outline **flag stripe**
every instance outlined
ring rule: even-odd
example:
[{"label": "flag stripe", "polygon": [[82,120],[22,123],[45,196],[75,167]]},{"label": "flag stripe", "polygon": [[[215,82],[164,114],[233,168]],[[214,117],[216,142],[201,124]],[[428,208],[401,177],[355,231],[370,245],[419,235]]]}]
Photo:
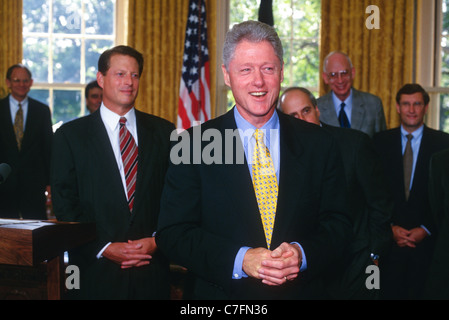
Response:
[{"label": "flag stripe", "polygon": [[204,122],[210,119],[210,114],[211,110],[210,103],[210,84],[209,61],[207,42],[207,29],[205,0],[191,0],[189,4],[189,9],[186,28],[185,43],[183,59],[184,60],[179,92],[178,115],[178,129],[186,129],[198,122]]}]

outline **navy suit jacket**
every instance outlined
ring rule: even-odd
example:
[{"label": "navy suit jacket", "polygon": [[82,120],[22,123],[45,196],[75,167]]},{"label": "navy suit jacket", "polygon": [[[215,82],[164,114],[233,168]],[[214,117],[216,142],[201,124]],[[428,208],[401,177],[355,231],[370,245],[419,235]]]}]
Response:
[{"label": "navy suit jacket", "polygon": [[50,165],[53,131],[50,110],[47,106],[36,100],[28,97],[28,110],[21,151],[18,150],[13,126],[9,102],[9,95],[0,101],[0,163],[6,163],[11,166],[12,171],[5,183],[0,185],[0,217],[7,218],[42,219],[47,219],[45,190],[50,181]]},{"label": "navy suit jacket", "polygon": [[54,153],[52,161],[52,192],[55,215],[61,221],[95,222],[97,233],[96,240],[70,253],[72,263],[80,266],[81,282],[80,297],[84,299],[114,299],[143,298],[147,299],[168,298],[168,263],[158,250],[153,256],[150,265],[137,268],[121,270],[119,266],[105,258],[97,259],[96,255],[109,242],[125,242],[152,236],[156,228],[161,194],[168,162],[170,142],[169,138],[174,126],[170,122],[136,110],[136,118],[139,147],[139,157],[134,207],[133,212],[130,213],[119,171],[106,129],[101,118],[100,111],[98,110],[91,115],[66,123],[56,131],[54,139]]},{"label": "navy suit jacket", "polygon": [[[267,247],[252,181],[247,162],[237,164],[235,155],[244,152],[239,136],[234,137],[233,149],[229,150],[225,142],[236,128],[233,110],[224,115],[210,121],[195,129],[205,133],[220,132],[222,143],[217,140],[215,153],[221,152],[219,158],[222,163],[207,164],[203,162],[195,164],[190,157],[190,163],[170,164],[164,189],[156,241],[161,250],[173,261],[185,267],[195,275],[193,294],[196,299],[283,299],[321,297],[320,283],[324,274],[340,259],[352,235],[351,226],[347,212],[344,173],[337,145],[332,136],[317,126],[280,113],[280,172],[278,202],[271,247],[276,248],[283,242],[299,242],[304,249],[307,259],[308,270],[300,274],[299,279],[280,287],[269,287],[252,278],[231,280],[236,255],[241,247]],[[198,152],[211,152],[208,138],[200,142],[190,128],[182,139],[189,139],[191,149],[193,144],[200,143]],[[225,158],[233,159],[233,163],[225,162]]]},{"label": "navy suit jacket", "polygon": [[408,201],[405,200],[404,185],[401,134],[400,127],[381,132],[375,135],[374,142],[381,158],[387,175],[391,191],[393,195],[395,205],[391,223],[410,229],[424,225],[431,233],[435,227],[430,212],[428,193],[429,167],[431,158],[433,154],[444,149],[449,148],[449,134],[429,128],[424,126],[423,134],[414,174],[413,182]]}]

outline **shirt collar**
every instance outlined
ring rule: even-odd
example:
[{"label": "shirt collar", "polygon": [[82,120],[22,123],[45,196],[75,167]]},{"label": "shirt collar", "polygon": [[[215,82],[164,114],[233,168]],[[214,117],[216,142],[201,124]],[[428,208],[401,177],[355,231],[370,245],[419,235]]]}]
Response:
[{"label": "shirt collar", "polygon": [[[421,137],[423,133],[424,125],[421,125],[419,128],[411,133],[414,139],[416,140],[416,139]],[[403,138],[407,138],[405,137],[410,133],[404,129],[402,125],[401,126],[401,134]]]},{"label": "shirt collar", "polygon": [[[119,120],[121,116],[107,108],[104,104],[103,101],[100,107],[100,111],[101,117],[104,123],[109,127],[111,131],[114,131],[119,128]],[[127,128],[128,126],[135,127],[136,125],[136,119],[135,110],[136,109],[132,108],[123,116],[127,119]]]},{"label": "shirt collar", "polygon": [[[234,117],[236,122],[237,128],[243,131],[250,130],[251,130],[255,131],[257,128],[242,117],[237,108],[236,106],[234,109]],[[276,109],[272,116],[260,129],[263,129],[268,131],[271,129],[279,129],[279,118],[277,113]]]},{"label": "shirt collar", "polygon": [[352,104],[352,89],[351,87],[349,96],[343,101],[342,101],[337,97],[333,91],[332,92],[332,98],[335,106],[339,108],[340,108],[341,103],[344,102],[346,106],[351,106]]},{"label": "shirt collar", "polygon": [[28,97],[27,97],[23,100],[20,102],[17,100],[11,95],[9,95],[9,98],[10,104],[14,105],[17,109],[19,104],[19,102],[22,106],[22,107],[28,104]]}]

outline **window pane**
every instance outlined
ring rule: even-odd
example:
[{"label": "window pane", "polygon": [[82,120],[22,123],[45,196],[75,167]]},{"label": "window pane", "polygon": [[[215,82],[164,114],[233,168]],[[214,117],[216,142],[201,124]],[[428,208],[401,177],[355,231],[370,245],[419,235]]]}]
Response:
[{"label": "window pane", "polygon": [[23,21],[23,32],[48,32],[48,27],[49,7],[48,0],[23,0],[23,13],[22,17]]},{"label": "window pane", "polygon": [[442,59],[441,70],[441,81],[440,86],[444,87],[448,87],[449,85],[449,37],[448,35],[444,36],[443,34],[441,41],[441,55]]},{"label": "window pane", "polygon": [[260,5],[260,0],[230,0],[230,26],[244,21],[251,20],[258,20],[258,9]]},{"label": "window pane", "polygon": [[48,54],[49,50],[48,45],[48,40],[41,38],[28,37],[24,38],[23,53],[24,59],[23,63],[29,68],[32,73],[35,82],[48,82]]},{"label": "window pane", "polygon": [[309,41],[305,40],[305,41],[292,42],[289,46],[284,47],[284,54],[285,66],[283,87],[292,86],[301,86],[309,88],[314,88],[318,87],[319,77],[319,49],[318,42],[313,40]]},{"label": "window pane", "polygon": [[54,33],[77,34],[81,33],[81,19],[82,15],[81,6],[81,0],[53,0],[53,15]]},{"label": "window pane", "polygon": [[294,38],[299,39],[319,39],[321,13],[321,1],[319,0],[309,1],[311,0],[297,0],[294,2],[293,15],[292,17],[293,27],[292,29]]},{"label": "window pane", "polygon": [[113,40],[86,40],[86,83],[96,79],[96,74],[98,70],[98,60],[101,54],[102,53],[113,46]]},{"label": "window pane", "polygon": [[39,89],[31,89],[29,93],[29,96],[34,99],[39,101],[47,105],[49,105],[49,90]]},{"label": "window pane", "polygon": [[53,113],[54,124],[60,121],[67,122],[81,116],[81,91],[61,90],[54,90],[54,97],[53,106],[54,104]]},{"label": "window pane", "polygon": [[114,46],[115,32],[116,0],[23,0],[23,50],[24,54],[23,63],[29,67],[33,75],[35,87],[42,90],[32,90],[34,95],[39,95],[46,100],[53,113],[53,120],[55,124],[61,121],[66,122],[83,115],[81,108],[84,104],[84,85],[96,78],[98,58],[102,52]]},{"label": "window pane", "polygon": [[85,9],[86,31],[87,34],[108,35],[112,35],[114,31],[115,4],[115,0],[113,1],[85,1]]},{"label": "window pane", "polygon": [[53,70],[54,76],[53,81],[56,83],[80,83],[80,76],[81,46],[81,40],[77,39],[56,39],[55,41],[53,57],[54,60],[53,65]]},{"label": "window pane", "polygon": [[[284,81],[281,87],[299,86],[306,87],[312,90],[313,94],[317,94],[320,74],[319,69],[319,37],[321,14],[321,0],[273,0],[273,13],[275,28],[282,42],[284,50]],[[230,25],[242,22],[248,20],[257,20],[260,0],[230,0]],[[228,106],[234,103],[229,93],[228,95]]]}]

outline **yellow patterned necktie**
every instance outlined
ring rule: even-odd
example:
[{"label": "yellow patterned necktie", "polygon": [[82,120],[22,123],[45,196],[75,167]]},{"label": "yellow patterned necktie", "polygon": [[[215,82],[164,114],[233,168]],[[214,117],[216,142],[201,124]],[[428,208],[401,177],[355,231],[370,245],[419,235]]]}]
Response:
[{"label": "yellow patterned necktie", "polygon": [[257,200],[265,234],[268,249],[270,248],[272,232],[274,224],[277,203],[278,187],[276,175],[272,159],[270,153],[263,140],[263,132],[257,128],[254,134],[256,141],[253,156],[252,168],[253,180],[253,184]]},{"label": "yellow patterned necktie", "polygon": [[24,132],[23,129],[23,112],[21,104],[19,102],[19,108],[16,114],[14,124],[14,132],[15,130],[16,139],[19,151],[21,150],[21,145],[23,137]]}]

